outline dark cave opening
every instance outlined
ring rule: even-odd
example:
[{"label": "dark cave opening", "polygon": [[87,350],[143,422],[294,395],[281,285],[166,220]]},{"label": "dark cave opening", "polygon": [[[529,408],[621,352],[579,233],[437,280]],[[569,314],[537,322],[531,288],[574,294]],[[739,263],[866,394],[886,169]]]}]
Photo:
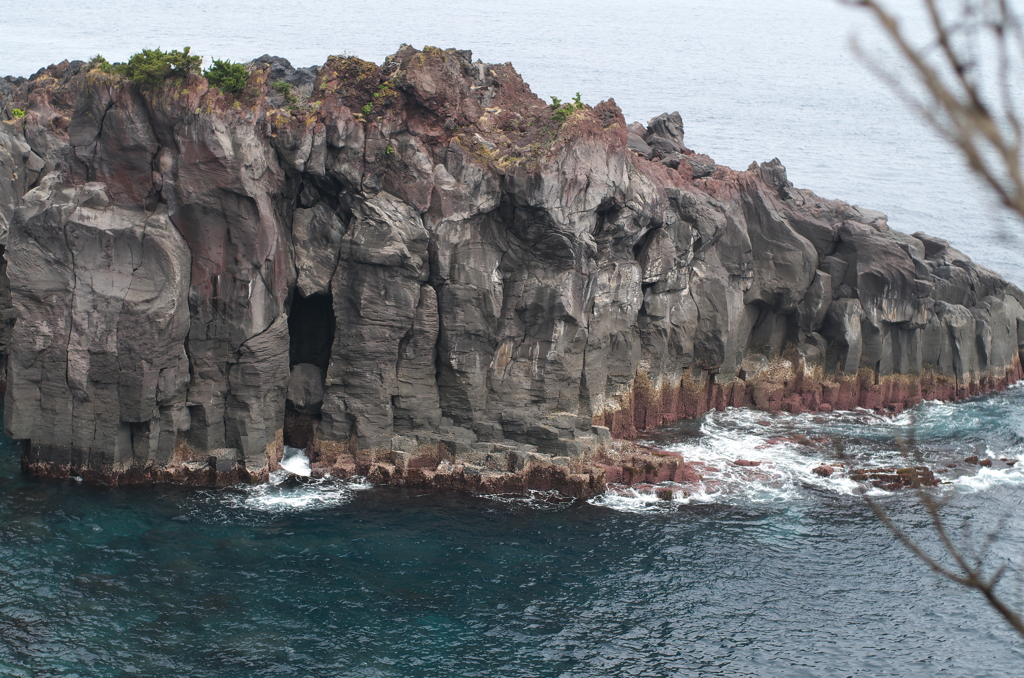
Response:
[{"label": "dark cave opening", "polygon": [[289,328],[289,360],[292,373],[290,377],[283,432],[285,445],[306,450],[311,461],[317,461],[309,449],[319,423],[325,376],[330,360],[335,330],[335,318],[331,296],[327,294],[313,294],[303,298],[297,291],[292,301],[288,320]]},{"label": "dark cave opening", "polygon": [[297,291],[293,299],[288,320],[290,344],[290,367],[302,363],[309,363],[317,366],[323,371],[327,370],[334,338],[335,326],[335,318],[331,296],[327,294],[313,294],[303,298]]}]

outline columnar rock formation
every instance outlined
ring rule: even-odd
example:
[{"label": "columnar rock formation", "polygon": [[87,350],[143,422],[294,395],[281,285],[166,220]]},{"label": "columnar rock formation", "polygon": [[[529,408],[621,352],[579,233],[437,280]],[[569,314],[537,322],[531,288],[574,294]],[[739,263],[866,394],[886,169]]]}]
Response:
[{"label": "columnar rock formation", "polygon": [[[898,412],[927,398],[957,399],[1004,386],[1023,377],[1024,293],[940,240],[891,230],[884,215],[793,188],[777,159],[736,172],[686,148],[678,113],[629,127],[613,100],[577,111],[556,111],[532,94],[510,65],[474,63],[467,51],[403,48],[382,65],[333,56],[323,67],[298,70],[271,56],[253,62],[247,88],[237,96],[221,93],[198,74],[148,88],[77,62],[54,65],[28,80],[0,79],[0,218],[12,307],[0,347],[8,352],[5,430],[25,442],[25,467],[40,474],[77,474],[112,482],[168,479],[190,482],[260,480],[280,459],[283,442],[305,447],[320,471],[375,474],[378,479],[491,488],[559,485],[583,495],[602,485],[608,465],[651,479],[685,472],[682,466],[623,459],[634,451],[612,440],[728,405],[795,411],[861,407]],[[271,87],[278,79],[292,84],[291,95]]]}]

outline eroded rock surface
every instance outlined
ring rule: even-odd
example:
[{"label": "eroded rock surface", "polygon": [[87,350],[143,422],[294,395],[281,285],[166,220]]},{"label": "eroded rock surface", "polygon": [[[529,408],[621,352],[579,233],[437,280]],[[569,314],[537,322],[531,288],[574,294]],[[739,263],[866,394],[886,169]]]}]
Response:
[{"label": "eroded rock surface", "polygon": [[241,95],[223,94],[198,75],[146,88],[78,62],[54,65],[27,79],[0,80],[0,228],[10,285],[9,322],[0,323],[0,349],[8,352],[5,430],[26,443],[25,467],[34,473],[117,482],[161,480],[212,483],[260,480],[279,462],[285,441],[306,447],[316,473],[365,474],[378,481],[487,490],[551,487],[582,496],[600,491],[606,482],[678,480],[696,471],[626,442],[640,431],[730,405],[796,412],[863,407],[896,413],[927,398],[958,399],[1005,386],[1023,377],[1024,293],[938,239],[892,231],[884,215],[794,188],[778,159],[735,172],[686,147],[678,113],[628,126],[611,99],[561,119],[508,66],[472,62],[469,52],[405,47],[381,65],[335,56],[318,68],[296,69],[277,56],[257,59]]}]

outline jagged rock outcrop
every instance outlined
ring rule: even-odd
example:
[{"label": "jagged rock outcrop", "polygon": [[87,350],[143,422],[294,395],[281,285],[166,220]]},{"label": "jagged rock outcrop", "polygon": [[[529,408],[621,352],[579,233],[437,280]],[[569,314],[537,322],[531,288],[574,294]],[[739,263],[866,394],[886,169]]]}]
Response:
[{"label": "jagged rock outcrop", "polygon": [[284,59],[265,56],[250,64],[249,84],[239,96],[221,93],[198,74],[146,88],[78,62],[54,65],[27,80],[5,79],[0,101],[0,215],[15,323],[8,351],[5,430],[25,442],[25,468],[42,475],[74,474],[109,482],[162,480],[221,483],[260,479],[280,461],[284,443],[305,447],[317,472],[359,473],[383,482],[460,486],[489,491],[544,486],[588,495],[608,481],[672,479],[697,473],[683,462],[621,442],[642,430],[731,405],[795,412],[860,407],[897,412],[926,398],[957,399],[1020,380],[1024,293],[938,239],[891,230],[884,215],[794,188],[777,159],[737,173],[686,147],[678,113],[628,127],[613,100],[562,116],[531,93],[510,65],[474,63],[467,51],[403,48],[382,65],[334,56],[319,68],[295,69]]}]

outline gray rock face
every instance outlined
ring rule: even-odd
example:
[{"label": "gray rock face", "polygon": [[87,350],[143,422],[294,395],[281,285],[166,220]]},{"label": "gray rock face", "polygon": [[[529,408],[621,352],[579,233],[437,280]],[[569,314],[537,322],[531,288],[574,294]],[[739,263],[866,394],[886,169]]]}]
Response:
[{"label": "gray rock face", "polygon": [[661,114],[650,121],[647,126],[648,134],[645,138],[649,145],[657,150],[663,149],[667,152],[677,152],[681,153],[685,151],[683,122],[678,112]]},{"label": "gray rock face", "polygon": [[[292,96],[310,97],[316,79],[318,67],[294,68],[287,59],[268,55],[264,55],[254,60],[255,65],[266,65],[270,67],[269,78],[271,82],[282,81],[290,85]],[[279,103],[289,103],[282,94],[278,92],[280,99]],[[271,95],[272,98],[278,98]]]},{"label": "gray rock face", "polygon": [[11,341],[5,427],[12,437],[32,440],[34,445],[58,449],[72,461],[89,467],[125,469],[135,464],[166,463],[173,455],[177,433],[191,426],[185,400],[189,379],[189,362],[183,342],[189,330],[188,292],[190,261],[189,249],[161,206],[151,212],[111,205],[103,184],[92,183],[70,188],[51,176],[25,196],[8,247],[8,273],[17,321]]},{"label": "gray rock face", "polygon": [[627,144],[627,148],[640,156],[649,160],[653,158],[654,153],[653,149],[649,146],[641,136],[630,132],[628,136]]},{"label": "gray rock face", "polygon": [[691,174],[694,179],[708,177],[714,173],[716,166],[709,156],[701,154],[695,155],[685,155],[681,156],[681,160],[686,162],[690,166]]},{"label": "gray rock face", "polygon": [[331,280],[338,262],[341,242],[345,227],[335,213],[324,202],[319,202],[309,209],[296,208],[292,219],[291,238],[295,253],[295,264],[297,272],[297,290],[304,296],[315,294],[325,294],[329,292]]},{"label": "gray rock face", "polygon": [[0,244],[6,245],[9,230],[14,211],[18,206],[21,197],[36,184],[45,166],[45,162],[33,151],[18,129],[21,123],[15,120],[0,123],[5,133],[0,133]]},{"label": "gray rock face", "polygon": [[299,411],[313,411],[318,410],[323,401],[324,393],[324,376],[318,366],[310,363],[300,363],[291,368],[287,391],[287,398]]},{"label": "gray rock face", "polygon": [[[558,121],[509,66],[471,63],[466,52],[403,48],[382,66],[340,57],[309,73],[271,56],[253,62],[250,87],[265,94],[237,102],[195,77],[142,91],[120,78],[64,64],[4,95],[29,112],[20,124],[0,124],[0,229],[10,228],[5,252],[15,326],[9,344],[5,429],[28,442],[26,465],[40,473],[87,472],[106,480],[166,478],[160,469],[208,469],[215,477],[259,479],[276,460],[288,427],[301,427],[315,466],[380,453],[405,474],[425,457],[438,469],[460,458],[478,475],[517,465],[524,474],[538,454],[563,471],[608,441],[730,404],[796,411],[860,406],[895,412],[926,397],[959,398],[1018,380],[1024,333],[1024,294],[938,239],[892,231],[883,215],[794,189],[777,159],[736,172],[686,148],[679,114],[659,115],[645,128],[627,125],[612,101]],[[276,78],[309,89],[291,111],[267,89]]]}]

